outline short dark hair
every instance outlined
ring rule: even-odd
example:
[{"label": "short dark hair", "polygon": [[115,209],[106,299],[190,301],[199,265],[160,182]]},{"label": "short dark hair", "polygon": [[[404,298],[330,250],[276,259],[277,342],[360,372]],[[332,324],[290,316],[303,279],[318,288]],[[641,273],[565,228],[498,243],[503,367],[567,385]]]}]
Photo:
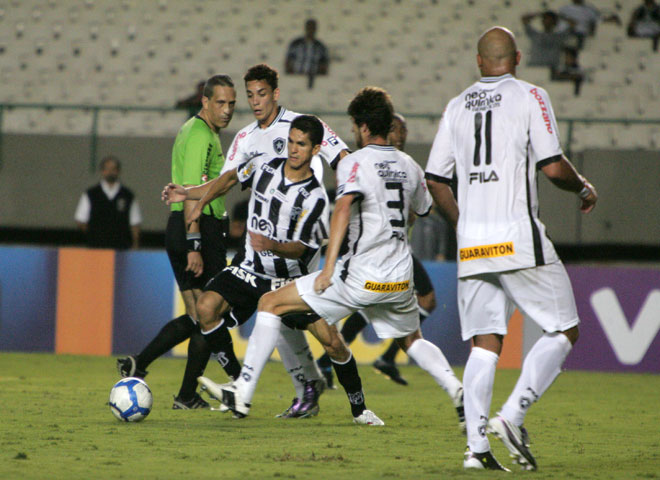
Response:
[{"label": "short dark hair", "polygon": [[348,109],[348,113],[353,119],[358,127],[365,124],[373,136],[387,137],[391,129],[393,116],[394,111],[390,96],[383,88],[369,86],[361,89],[355,96],[349,105]]},{"label": "short dark hair", "polygon": [[213,95],[214,88],[217,86],[221,86],[234,88],[234,83],[230,76],[223,74],[218,74],[211,77],[205,82],[202,93],[204,97],[211,98]]},{"label": "short dark hair", "polygon": [[250,81],[256,81],[263,80],[274,90],[278,88],[278,81],[279,75],[277,70],[266,64],[258,64],[249,68],[244,76],[244,81],[246,84]]},{"label": "short dark hair", "polygon": [[119,170],[121,171],[121,163],[119,159],[116,156],[112,155],[107,155],[100,161],[99,166],[99,170],[103,170],[103,169],[108,162],[114,162]]},{"label": "short dark hair", "polygon": [[315,115],[300,115],[294,119],[291,123],[290,129],[297,129],[304,133],[308,134],[308,135],[313,147],[322,143],[324,134],[324,129],[320,120]]}]

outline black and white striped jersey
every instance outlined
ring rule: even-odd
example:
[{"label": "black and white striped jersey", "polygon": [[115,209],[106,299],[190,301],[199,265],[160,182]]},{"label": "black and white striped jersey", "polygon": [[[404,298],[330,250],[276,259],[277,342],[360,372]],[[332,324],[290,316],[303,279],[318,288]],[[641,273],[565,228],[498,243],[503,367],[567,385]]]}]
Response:
[{"label": "black and white striped jersey", "polygon": [[328,217],[327,196],[324,188],[313,174],[306,180],[293,183],[286,179],[284,175],[285,158],[268,158],[257,156],[239,166],[237,170],[238,178],[244,188],[251,188],[248,212],[247,230],[281,242],[292,242],[299,241],[307,247],[306,253],[299,259],[288,259],[277,256],[272,251],[256,252],[251,248],[249,236],[246,237],[245,256],[241,264],[242,268],[264,278],[292,278],[307,274],[318,269],[321,246],[328,237]]}]

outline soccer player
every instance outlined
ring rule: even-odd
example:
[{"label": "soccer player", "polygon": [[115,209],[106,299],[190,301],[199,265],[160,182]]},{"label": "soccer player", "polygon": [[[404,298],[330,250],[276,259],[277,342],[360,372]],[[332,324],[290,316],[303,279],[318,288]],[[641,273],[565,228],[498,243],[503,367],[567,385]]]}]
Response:
[{"label": "soccer player", "polygon": [[[446,218],[456,228],[458,248],[458,302],[463,340],[472,340],[472,348],[463,374],[468,444],[463,465],[467,468],[504,469],[491,454],[487,432],[493,433],[502,440],[517,463],[526,469],[536,469],[536,461],[529,449],[529,441],[523,422],[528,408],[541,397],[558,375],[565,359],[578,337],[578,318],[570,280],[538,216],[537,170],[541,170],[558,188],[574,192],[579,196],[583,213],[591,212],[597,200],[596,189],[580,175],[561,151],[556,121],[548,95],[544,89],[516,78],[515,73],[521,56],[512,33],[504,27],[494,27],[483,33],[478,42],[477,63],[483,77],[449,102],[443,115],[430,154],[426,175],[432,195]],[[526,356],[518,383],[497,416],[488,421],[495,371],[508,321],[515,307],[541,327],[545,332]],[[448,184],[454,171],[458,180],[458,205]]]},{"label": "soccer player", "polygon": [[[279,104],[279,76],[277,70],[265,64],[257,64],[248,69],[244,77],[245,86],[248,103],[254,114],[255,121],[242,128],[235,136],[228,153],[228,157],[222,173],[233,169],[257,156],[271,158],[287,156],[287,139],[291,122],[301,114],[288,110]],[[323,378],[312,358],[307,340],[302,331],[282,327],[281,336],[277,348],[283,363],[292,378],[296,391],[296,395],[285,415],[295,414],[301,406],[306,384],[313,379],[319,396],[324,385],[317,381]],[[323,184],[324,161],[334,169],[340,159],[349,153],[348,147],[326,123],[322,122],[324,130],[320,151],[312,158],[311,168],[320,184]]]},{"label": "soccer player", "polygon": [[[419,311],[420,323],[424,321],[436,307],[435,293],[430,279],[421,262],[413,254],[413,276]],[[385,351],[373,364],[374,368],[396,383],[404,386],[409,384],[401,375],[396,365],[395,358],[399,350],[397,342],[393,340]],[[388,142],[399,150],[404,151],[408,131],[405,117],[396,112],[393,117],[392,128],[388,136]],[[363,313],[357,311],[345,321],[342,327],[341,333],[347,344],[351,343],[366,326],[368,322]],[[330,357],[325,353],[317,362],[329,387],[333,387],[333,377]],[[460,423],[463,424],[462,403],[456,405]],[[462,400],[458,397],[457,401]]]},{"label": "soccer player", "polygon": [[[185,188],[170,184],[164,189],[163,198],[168,203],[201,198],[190,217],[197,218],[205,206],[214,199],[225,194],[238,183],[251,190],[248,211],[248,233],[243,254],[236,256],[232,263],[206,285],[197,303],[197,310],[203,334],[212,351],[222,345],[227,329],[245,323],[255,311],[260,297],[297,277],[318,269],[321,247],[327,236],[328,220],[327,195],[310,168],[311,158],[319,152],[324,132],[321,122],[314,116],[301,115],[292,120],[288,136],[288,158],[259,155],[224,173],[215,181],[196,187]],[[302,405],[294,412],[286,412],[298,418],[318,414],[318,391],[312,380],[307,382],[305,390],[301,395]],[[208,388],[213,382],[200,382]]]},{"label": "soccer player", "polygon": [[[422,338],[412,282],[412,259],[409,251],[406,232],[409,209],[422,216],[429,212],[432,202],[423,178],[423,171],[410,157],[386,143],[394,111],[388,94],[379,88],[366,86],[353,98],[348,109],[359,150],[343,159],[337,169],[337,202],[331,219],[330,236],[324,268],[262,297],[259,303],[256,326],[250,339],[241,375],[234,383],[223,386],[223,403],[235,411],[248,410],[260,374],[275,345],[277,331],[284,315],[291,313],[314,312],[323,317],[313,324],[312,334],[322,324],[334,326],[338,321],[356,311],[365,309],[379,338],[396,338],[401,348],[434,377],[439,384],[451,388],[450,395],[457,395],[462,386],[450,370],[444,370],[442,354],[436,346]],[[350,350],[342,343],[333,345],[331,354],[338,378],[348,393],[355,422],[360,424],[381,425],[385,424],[372,412],[365,409],[363,392],[343,383],[339,372],[346,367],[357,370]],[[345,238],[349,238],[341,260],[337,263]]]},{"label": "soccer player", "polygon": [[[186,313],[168,322],[151,342],[138,355],[117,359],[117,367],[121,376],[136,376],[142,378],[147,374],[146,369],[150,363],[184,340],[189,339],[187,364],[181,388],[174,400],[173,409],[209,408],[209,404],[196,393],[197,379],[204,371],[211,353],[200,332],[195,305],[204,285],[226,266],[226,255],[225,238],[227,234],[228,224],[223,198],[217,198],[205,208],[198,220],[192,221],[188,218],[196,202],[191,201],[172,205],[166,231],[166,248],[171,265],[184,302]],[[236,100],[236,94],[232,79],[226,75],[215,75],[208,79],[203,90],[202,107],[198,114],[187,121],[178,132],[172,152],[172,182],[188,186],[199,185],[217,177],[225,162],[219,136],[220,129],[227,127],[232,118]],[[234,354],[230,336],[227,331],[223,346],[216,351],[225,362],[224,367],[228,375],[234,377],[240,372],[240,364]]]}]

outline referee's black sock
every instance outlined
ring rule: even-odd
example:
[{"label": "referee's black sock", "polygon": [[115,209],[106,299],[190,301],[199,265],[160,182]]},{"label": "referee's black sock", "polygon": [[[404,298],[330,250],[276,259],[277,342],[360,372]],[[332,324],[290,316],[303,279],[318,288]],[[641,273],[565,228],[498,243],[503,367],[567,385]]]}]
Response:
[{"label": "referee's black sock", "polygon": [[183,341],[189,338],[194,330],[198,328],[189,315],[184,314],[168,322],[145,348],[135,357],[137,370],[144,370],[156,359],[164,354]]},{"label": "referee's black sock", "polygon": [[189,401],[194,397],[197,387],[197,378],[203,374],[210,358],[211,349],[197,325],[190,337],[188,348],[188,356],[184,375],[178,398],[183,401]]},{"label": "referee's black sock", "polygon": [[233,348],[233,342],[230,333],[225,325],[221,325],[208,333],[202,334],[211,351],[212,352],[218,353],[218,360],[228,376],[236,380],[240,374],[241,366],[235,355]]},{"label": "referee's black sock", "polygon": [[351,352],[351,359],[345,363],[340,364],[333,360],[332,363],[338,380],[346,392],[349,400],[353,417],[359,417],[366,409],[366,405],[362,388],[361,380],[358,373],[356,362]]}]

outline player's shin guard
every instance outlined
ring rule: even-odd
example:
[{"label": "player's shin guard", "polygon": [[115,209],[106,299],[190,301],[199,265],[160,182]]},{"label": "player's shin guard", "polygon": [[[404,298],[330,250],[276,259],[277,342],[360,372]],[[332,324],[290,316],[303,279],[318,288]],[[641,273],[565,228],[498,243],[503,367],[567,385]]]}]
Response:
[{"label": "player's shin guard", "polygon": [[211,352],[209,344],[205,341],[204,337],[198,327],[197,327],[190,337],[188,348],[188,354],[185,371],[181,388],[177,397],[184,401],[191,400],[195,393],[197,386],[197,378],[203,375],[205,369],[208,363]]},{"label": "player's shin guard", "polygon": [[148,345],[135,357],[137,370],[145,370],[153,361],[167,352],[183,341],[189,338],[195,329],[199,330],[196,324],[189,315],[185,314],[170,321],[165,325]]},{"label": "player's shin guard", "polygon": [[561,371],[561,367],[572,347],[571,343],[565,335],[560,333],[546,333],[537,341],[527,355],[523,363],[521,374],[512,393],[502,408],[500,414],[516,426],[521,426],[528,409],[549,388]]},{"label": "player's shin guard", "polygon": [[263,370],[275,347],[280,334],[281,319],[279,316],[266,312],[258,312],[255,325],[249,340],[243,366],[239,378],[235,383],[236,388],[240,390],[242,401],[247,404],[250,404],[260,375]]},{"label": "player's shin guard", "polygon": [[282,324],[280,331],[280,336],[277,342],[277,348],[284,366],[291,377],[293,383],[296,390],[296,398],[303,398],[305,386],[305,383],[310,380],[318,380],[322,378],[319,370],[313,359],[309,345],[303,331],[292,329]]},{"label": "player's shin guard", "polygon": [[491,450],[486,434],[486,430],[491,402],[496,365],[498,360],[498,355],[493,352],[477,347],[473,347],[470,354],[464,370],[464,407],[467,431],[468,446],[472,452],[481,453]]},{"label": "player's shin guard", "polygon": [[432,343],[424,339],[417,339],[408,349],[407,354],[423,369],[429,373],[435,380],[448,394],[453,399],[456,395],[457,391],[462,387],[461,383],[456,377],[446,358],[438,347]]},{"label": "player's shin guard", "polygon": [[338,380],[346,392],[349,400],[353,417],[358,417],[366,409],[366,405],[362,388],[361,378],[359,376],[356,362],[351,352],[349,360],[344,363],[339,363],[332,359],[333,366]]}]

